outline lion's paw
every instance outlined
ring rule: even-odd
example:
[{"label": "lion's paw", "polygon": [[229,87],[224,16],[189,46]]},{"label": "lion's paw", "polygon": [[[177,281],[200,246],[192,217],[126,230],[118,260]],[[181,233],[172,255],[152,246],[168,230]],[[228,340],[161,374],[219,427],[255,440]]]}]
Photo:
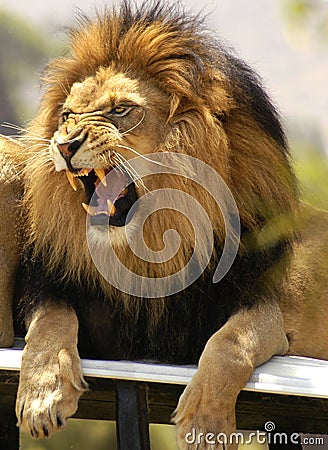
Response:
[{"label": "lion's paw", "polygon": [[235,450],[238,446],[230,442],[231,433],[235,433],[235,403],[233,398],[225,398],[220,391],[220,387],[213,384],[195,380],[192,380],[187,387],[181,397],[175,412],[173,420],[177,428],[177,442],[180,450]]},{"label": "lion's paw", "polygon": [[28,432],[35,438],[47,437],[63,428],[66,423],[66,419],[72,416],[76,412],[78,405],[78,401],[81,395],[88,387],[82,376],[81,363],[77,352],[61,349],[57,355],[44,352],[33,360],[33,354],[29,354],[28,349],[24,350],[16,407],[16,413],[18,420],[18,425],[22,431]]}]

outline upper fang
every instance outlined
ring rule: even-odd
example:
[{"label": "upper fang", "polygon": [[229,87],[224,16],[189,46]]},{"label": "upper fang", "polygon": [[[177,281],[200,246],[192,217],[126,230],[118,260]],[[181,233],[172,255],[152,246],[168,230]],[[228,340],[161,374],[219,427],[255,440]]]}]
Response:
[{"label": "upper fang", "polygon": [[72,173],[68,170],[66,170],[66,175],[69,182],[71,186],[74,191],[77,191],[77,186],[76,181]]},{"label": "upper fang", "polygon": [[106,174],[104,169],[94,169],[95,172],[97,176],[100,180],[104,186],[107,186],[106,178]]}]

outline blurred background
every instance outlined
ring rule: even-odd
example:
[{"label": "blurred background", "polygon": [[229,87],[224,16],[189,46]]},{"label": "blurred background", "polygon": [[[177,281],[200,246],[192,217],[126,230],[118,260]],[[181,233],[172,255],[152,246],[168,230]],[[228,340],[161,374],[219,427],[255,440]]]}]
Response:
[{"label": "blurred background", "polygon": [[[296,170],[301,180],[304,200],[320,208],[328,209],[328,38],[328,0],[197,0],[181,0],[187,10],[196,11],[202,10],[208,17],[208,25],[244,59],[259,72],[270,95],[280,110],[288,134]],[[49,59],[65,53],[66,39],[64,28],[73,22],[78,9],[90,15],[111,1],[99,0],[58,0],[54,1],[34,0],[0,0],[0,133],[10,135],[17,133],[6,124],[23,126],[32,119],[40,98],[40,75]],[[67,430],[51,439],[38,442],[23,438],[22,450],[71,449],[87,450],[115,449],[114,425],[106,422],[84,422],[81,428],[79,421],[71,420]],[[152,427],[153,449],[158,450],[175,450],[173,427]]]}]

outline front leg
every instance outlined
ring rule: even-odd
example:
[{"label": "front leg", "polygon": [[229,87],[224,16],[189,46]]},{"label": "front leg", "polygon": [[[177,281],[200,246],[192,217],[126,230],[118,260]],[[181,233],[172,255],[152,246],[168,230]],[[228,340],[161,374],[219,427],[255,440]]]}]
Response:
[{"label": "front leg", "polygon": [[235,412],[235,406],[238,394],[248,381],[255,368],[277,354],[285,354],[288,349],[288,342],[284,332],[282,316],[278,305],[265,304],[248,310],[243,310],[232,316],[224,326],[209,339],[199,361],[198,370],[186,388],[179,401],[175,414],[174,421],[177,426],[177,435],[178,445],[181,450],[237,449],[237,444],[229,442],[229,435],[236,431]]},{"label": "front leg", "polygon": [[58,305],[48,302],[37,310],[30,321],[26,338],[26,345],[23,352],[19,386],[16,405],[16,413],[18,420],[18,425],[22,431],[29,432],[35,438],[46,437],[64,427],[67,418],[73,415],[77,411],[79,397],[87,389],[87,385],[82,376],[81,363],[77,349],[78,321],[74,310],[68,306]]}]

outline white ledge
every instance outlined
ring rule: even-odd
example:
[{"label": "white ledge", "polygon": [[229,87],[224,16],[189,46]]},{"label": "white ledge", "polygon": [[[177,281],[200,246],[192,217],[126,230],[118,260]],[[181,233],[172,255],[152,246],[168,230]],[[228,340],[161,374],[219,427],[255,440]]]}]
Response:
[{"label": "white ledge", "polygon": [[[280,394],[285,394],[311,397],[328,398],[328,361],[318,360],[307,358],[288,356],[280,357],[276,356],[269,361],[255,369],[254,373],[243,390]],[[195,366],[180,366],[149,362],[113,361],[82,359],[82,366],[84,375],[94,377],[151,382],[186,385],[197,370]],[[11,349],[0,349],[0,370],[19,370],[21,365],[22,348],[13,348]]]}]

